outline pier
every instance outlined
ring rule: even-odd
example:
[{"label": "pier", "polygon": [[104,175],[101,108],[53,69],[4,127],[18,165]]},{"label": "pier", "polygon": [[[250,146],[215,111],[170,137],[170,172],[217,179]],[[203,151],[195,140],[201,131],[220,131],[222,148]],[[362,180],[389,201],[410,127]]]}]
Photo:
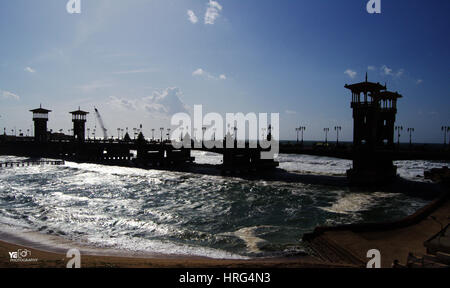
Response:
[{"label": "pier", "polygon": [[6,168],[11,167],[9,168],[18,167],[39,166],[44,165],[50,165],[55,166],[64,165],[66,161],[62,160],[27,160],[23,161],[18,161],[4,162],[0,162],[0,168]]},{"label": "pier", "polygon": [[[94,109],[104,135],[101,139],[91,139],[89,132],[85,133],[86,116],[90,113],[80,109],[70,112],[73,124],[72,135],[53,133],[47,129],[48,116],[52,111],[41,107],[29,111],[33,112],[34,130],[34,137],[22,137],[0,135],[0,155],[11,155],[34,158],[42,158],[61,159],[61,163],[68,161],[144,168],[171,169],[180,166],[190,165],[196,160],[191,155],[192,150],[197,150],[221,154],[223,159],[220,169],[224,174],[261,172],[270,173],[280,164],[273,159],[264,159],[260,156],[271,148],[262,148],[259,142],[255,145],[250,145],[248,141],[238,143],[236,130],[234,126],[235,136],[229,132],[223,139],[211,140],[215,145],[208,145],[210,141],[202,139],[191,139],[189,132],[177,143],[190,145],[180,145],[181,148],[175,148],[170,138],[163,139],[163,128],[161,128],[161,139],[155,140],[154,134],[151,141],[143,136],[142,129],[134,129],[135,140],[127,132],[123,137],[109,138],[99,111]],[[410,139],[409,146],[394,143],[394,138],[395,126],[398,102],[403,96],[398,93],[389,91],[384,84],[369,82],[366,75],[365,81],[343,86],[351,92],[351,107],[353,111],[353,142],[349,143],[341,142],[329,143],[326,138],[325,143],[319,142],[304,146],[303,135],[306,127],[296,128],[297,133],[302,132],[302,143],[279,142],[279,153],[290,154],[299,154],[330,157],[351,160],[353,166],[347,171],[348,183],[358,185],[376,185],[392,182],[397,176],[397,168],[392,161],[401,160],[450,160],[450,151],[444,143],[444,148],[427,145],[413,145]],[[268,143],[273,144],[270,125],[267,136]],[[12,165],[32,165],[25,163],[8,163],[1,166]],[[342,128],[338,126],[334,128],[338,134]],[[230,148],[229,141],[234,144]],[[323,131],[329,132],[329,127]]]}]

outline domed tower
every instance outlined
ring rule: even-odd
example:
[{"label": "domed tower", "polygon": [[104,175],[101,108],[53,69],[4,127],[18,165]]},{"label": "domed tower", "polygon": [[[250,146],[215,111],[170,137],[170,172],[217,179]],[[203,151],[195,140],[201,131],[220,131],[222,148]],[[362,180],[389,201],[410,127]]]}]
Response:
[{"label": "domed tower", "polygon": [[377,184],[390,181],[396,176],[396,167],[393,165],[392,154],[394,147],[394,128],[397,110],[397,100],[403,96],[395,92],[387,91],[386,85],[382,85],[379,83],[368,82],[366,73],[365,82],[358,83],[344,86],[351,91],[352,95],[351,107],[353,110],[354,128],[353,137],[353,168],[347,171],[348,176],[350,181],[354,183],[367,184]]},{"label": "domed tower", "polygon": [[47,127],[48,117],[48,113],[52,111],[42,108],[42,105],[39,106],[41,107],[33,110],[29,110],[33,113],[34,131],[34,138],[36,142],[47,142],[48,140]]},{"label": "domed tower", "polygon": [[85,141],[85,130],[86,116],[90,113],[81,110],[79,106],[79,110],[71,112],[69,113],[72,114],[73,129],[73,134],[76,141],[83,142]]}]

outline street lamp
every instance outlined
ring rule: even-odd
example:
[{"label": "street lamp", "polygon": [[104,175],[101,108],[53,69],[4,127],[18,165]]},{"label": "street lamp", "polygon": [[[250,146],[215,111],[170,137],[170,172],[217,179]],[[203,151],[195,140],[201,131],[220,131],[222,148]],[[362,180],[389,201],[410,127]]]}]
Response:
[{"label": "street lamp", "polygon": [[397,131],[398,141],[397,140],[398,148],[399,149],[400,147],[400,141],[401,131],[403,130],[403,126],[395,126],[395,131]]},{"label": "street lamp", "polygon": [[412,132],[416,131],[415,130],[414,128],[407,128],[407,132],[409,132],[410,141],[409,142],[410,148],[412,145]]},{"label": "street lamp", "polygon": [[169,142],[170,140],[170,134],[171,128],[168,128],[167,131],[168,131],[167,135],[168,139]]},{"label": "street lamp", "polygon": [[333,130],[335,130],[337,134],[337,137],[336,146],[340,145],[339,144],[339,133],[342,129],[342,128],[341,126],[337,126],[333,128],[335,129]]},{"label": "street lamp", "polygon": [[154,135],[155,129],[153,129],[155,128],[151,129],[152,133],[152,141],[154,141]]},{"label": "street lamp", "polygon": [[328,136],[328,132],[331,130],[328,128],[324,128],[325,136],[325,144],[328,144],[328,137],[327,139]]},{"label": "street lamp", "polygon": [[450,126],[442,126],[441,129],[442,132],[443,130],[444,134],[444,147],[446,147],[447,143],[447,134],[450,130]]},{"label": "street lamp", "polygon": [[206,127],[202,127],[202,141],[205,141],[205,133],[207,129]]},{"label": "street lamp", "polygon": [[304,139],[303,135],[304,137],[304,132],[306,129],[306,127],[304,126],[303,126],[299,127],[299,128],[301,132],[301,143],[302,147],[304,143]]}]

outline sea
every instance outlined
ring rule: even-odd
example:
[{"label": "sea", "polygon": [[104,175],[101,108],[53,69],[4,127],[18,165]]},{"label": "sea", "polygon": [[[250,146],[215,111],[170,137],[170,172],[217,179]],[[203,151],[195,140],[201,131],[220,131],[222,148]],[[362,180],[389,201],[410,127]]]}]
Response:
[{"label": "sea", "polygon": [[[430,201],[398,193],[357,190],[341,186],[261,180],[250,180],[232,176],[205,175],[194,173],[143,169],[67,162],[62,166],[43,166],[0,168],[0,231],[3,236],[22,238],[45,247],[69,248],[73,246],[94,251],[108,251],[123,255],[149,255],[195,256],[222,259],[241,259],[309,254],[307,246],[301,240],[303,234],[312,231],[318,226],[387,221],[400,219],[415,212]],[[276,157],[281,169],[294,173],[342,177],[351,166],[351,161],[324,157],[280,154]],[[397,161],[398,172],[401,177],[411,181],[424,182],[424,170],[441,167],[449,164],[437,161]],[[223,156],[208,152],[192,151],[198,164],[220,164]],[[0,155],[0,162],[19,161],[26,158]]]}]

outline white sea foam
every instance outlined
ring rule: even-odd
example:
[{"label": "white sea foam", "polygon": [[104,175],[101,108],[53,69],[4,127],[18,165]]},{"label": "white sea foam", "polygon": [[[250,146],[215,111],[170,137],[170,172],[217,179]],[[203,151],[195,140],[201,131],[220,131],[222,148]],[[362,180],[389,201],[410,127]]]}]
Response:
[{"label": "white sea foam", "polygon": [[[62,166],[40,166],[0,169],[0,232],[6,227],[35,241],[54,245],[59,237],[66,244],[105,249],[125,253],[154,253],[204,256],[214,258],[244,258],[250,255],[263,253],[261,247],[270,244],[265,232],[276,234],[279,242],[290,243],[297,241],[300,233],[311,231],[315,226],[330,222],[336,223],[360,221],[362,214],[369,219],[389,219],[389,215],[365,213],[377,208],[394,209],[399,216],[404,215],[426,203],[403,195],[376,193],[372,194],[354,193],[345,188],[324,187],[320,185],[257,180],[250,181],[237,178],[91,164],[81,164],[69,162]],[[282,155],[278,157],[282,169],[304,173],[331,175],[343,175],[352,162],[338,159],[298,155]],[[413,175],[424,169],[439,166],[434,162],[406,161],[400,163],[399,170],[402,175]],[[221,162],[222,155],[201,152],[193,152],[199,163],[217,164]],[[293,238],[292,229],[300,231]],[[4,157],[0,155],[0,161],[6,161]],[[9,161],[14,161],[15,157],[8,157]],[[241,248],[244,240],[246,248]]]}]

